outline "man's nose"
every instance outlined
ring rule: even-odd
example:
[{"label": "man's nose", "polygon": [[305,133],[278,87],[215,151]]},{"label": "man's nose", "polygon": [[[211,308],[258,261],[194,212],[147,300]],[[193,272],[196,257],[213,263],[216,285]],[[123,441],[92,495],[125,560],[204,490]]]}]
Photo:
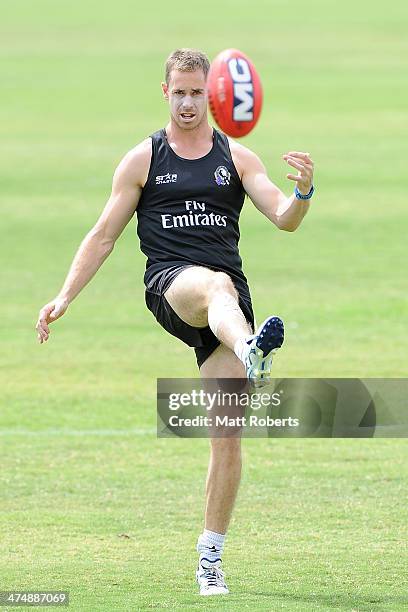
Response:
[{"label": "man's nose", "polygon": [[186,95],[183,99],[183,106],[187,107],[191,107],[192,105],[192,96],[190,95]]}]

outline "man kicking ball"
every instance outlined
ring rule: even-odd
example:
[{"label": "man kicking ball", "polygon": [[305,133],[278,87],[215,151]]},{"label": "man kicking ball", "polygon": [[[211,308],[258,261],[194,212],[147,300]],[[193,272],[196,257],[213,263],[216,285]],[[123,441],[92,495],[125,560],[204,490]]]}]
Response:
[{"label": "man kicking ball", "polygon": [[[240,214],[246,193],[260,211],[280,229],[292,232],[299,226],[308,209],[313,190],[313,163],[308,153],[290,151],[282,157],[298,173],[286,176],[296,184],[295,192],[288,198],[271,182],[261,161],[254,153],[211,127],[208,122],[206,80],[209,68],[208,59],[202,52],[180,48],[167,59],[162,92],[171,112],[168,125],[139,144],[124,157],[115,171],[111,195],[99,219],[81,243],[59,295],[41,309],[36,327],[40,344],[47,341],[50,333],[49,325],[63,315],[72,301],[90,280],[111,252],[118,237],[136,211],[141,250],[147,257],[145,279],[146,289],[146,304],[162,327],[194,349],[202,378],[248,378],[257,387],[269,379],[273,355],[283,342],[283,322],[277,317],[270,317],[255,331],[250,293],[238,249]],[[241,450],[239,437],[213,437],[212,441],[206,488],[205,529],[198,539],[199,562],[196,575],[201,595],[228,594],[221,563],[224,542],[241,476]]]}]

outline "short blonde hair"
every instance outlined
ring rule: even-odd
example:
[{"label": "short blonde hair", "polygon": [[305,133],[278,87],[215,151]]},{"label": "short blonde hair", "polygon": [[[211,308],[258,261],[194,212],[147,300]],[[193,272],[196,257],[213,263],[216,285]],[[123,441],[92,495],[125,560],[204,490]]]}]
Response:
[{"label": "short blonde hair", "polygon": [[210,65],[208,58],[205,54],[198,50],[187,48],[176,49],[167,59],[165,66],[165,80],[166,84],[169,84],[170,75],[172,70],[174,69],[186,72],[192,72],[196,70],[202,69],[206,78],[209,71]]}]

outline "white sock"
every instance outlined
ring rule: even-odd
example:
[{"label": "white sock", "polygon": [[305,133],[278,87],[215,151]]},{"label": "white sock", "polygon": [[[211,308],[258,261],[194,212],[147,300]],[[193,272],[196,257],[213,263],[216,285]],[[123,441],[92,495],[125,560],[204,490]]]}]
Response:
[{"label": "white sock", "polygon": [[225,534],[221,534],[210,530],[204,529],[203,533],[199,536],[197,544],[197,550],[200,554],[200,558],[204,556],[211,561],[221,558],[225,539]]},{"label": "white sock", "polygon": [[235,343],[234,347],[234,351],[237,356],[244,364],[245,366],[246,357],[248,356],[250,348],[248,342],[248,340],[252,337],[248,336],[243,338],[242,337],[238,339]]}]

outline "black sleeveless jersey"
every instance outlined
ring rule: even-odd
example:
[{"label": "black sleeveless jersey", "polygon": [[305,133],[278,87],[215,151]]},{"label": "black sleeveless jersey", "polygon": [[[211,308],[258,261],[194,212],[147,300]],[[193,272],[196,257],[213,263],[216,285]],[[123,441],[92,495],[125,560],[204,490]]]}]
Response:
[{"label": "black sleeveless jersey", "polygon": [[137,228],[141,250],[147,257],[146,271],[144,279],[146,286],[156,274],[171,266],[180,265],[200,265],[229,274],[240,292],[249,296],[238,247],[240,235],[238,222],[245,195],[241,181],[233,162],[227,137],[216,130],[213,131],[213,147],[207,155],[198,159],[184,159],[177,155],[169,145],[165,129],[152,134],[152,157],[148,178],[142,192],[137,209],[138,224]]}]

